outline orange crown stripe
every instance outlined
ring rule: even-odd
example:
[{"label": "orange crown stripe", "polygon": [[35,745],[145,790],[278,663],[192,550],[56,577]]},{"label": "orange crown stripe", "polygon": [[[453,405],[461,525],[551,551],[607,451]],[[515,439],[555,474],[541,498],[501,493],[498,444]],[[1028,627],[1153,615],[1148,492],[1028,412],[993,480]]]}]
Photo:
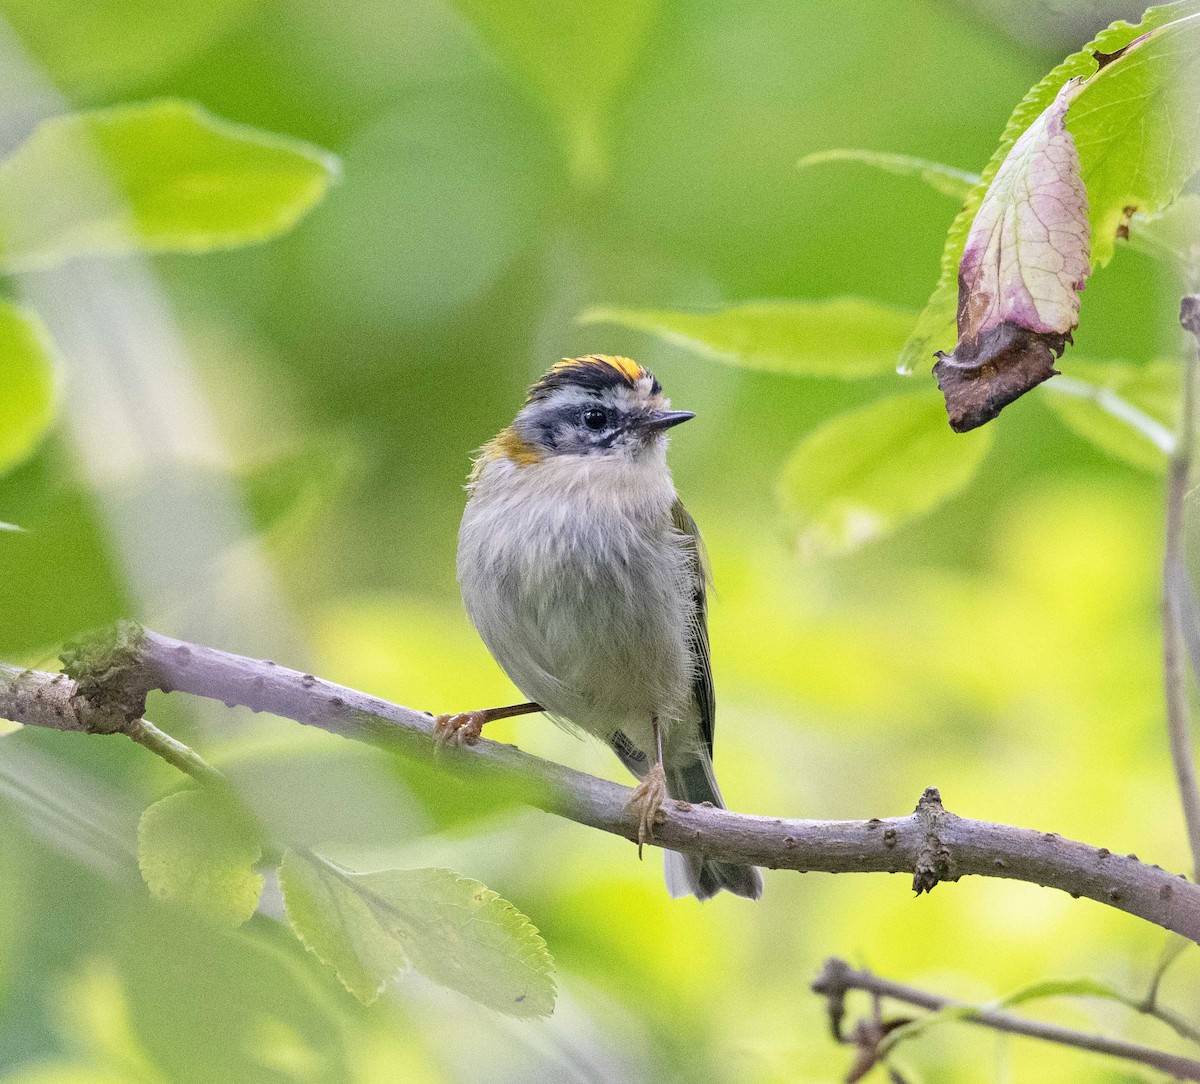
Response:
[{"label": "orange crown stripe", "polygon": [[632,385],[647,374],[641,365],[629,358],[623,356],[613,355],[592,354],[576,358],[564,358],[553,366],[551,371],[561,371],[572,368],[598,364],[605,365],[615,370]]}]

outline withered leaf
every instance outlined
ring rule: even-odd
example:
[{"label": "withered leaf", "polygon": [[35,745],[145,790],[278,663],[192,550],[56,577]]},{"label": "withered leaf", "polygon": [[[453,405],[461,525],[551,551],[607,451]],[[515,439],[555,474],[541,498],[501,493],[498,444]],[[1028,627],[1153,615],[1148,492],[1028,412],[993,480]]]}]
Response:
[{"label": "withered leaf", "polygon": [[995,418],[1005,406],[1058,371],[1053,367],[1078,323],[1079,296],[1090,270],[1088,205],[1075,143],[1063,120],[1081,81],[1077,78],[1067,82],[1050,105],[1018,139],[997,172],[969,231],[959,269],[958,342],[952,354],[939,353],[933,370],[945,399],[952,429],[961,433]]}]

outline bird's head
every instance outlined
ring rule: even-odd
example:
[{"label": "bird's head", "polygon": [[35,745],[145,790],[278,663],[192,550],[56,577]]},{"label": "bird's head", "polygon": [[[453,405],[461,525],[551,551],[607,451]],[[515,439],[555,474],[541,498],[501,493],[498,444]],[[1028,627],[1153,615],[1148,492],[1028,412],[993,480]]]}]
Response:
[{"label": "bird's head", "polygon": [[620,356],[589,355],[557,363],[534,385],[512,425],[489,446],[489,453],[505,455],[521,465],[559,456],[587,456],[638,459],[648,454],[662,454],[667,429],[695,417],[691,412],[671,410],[658,379],[635,362]]}]

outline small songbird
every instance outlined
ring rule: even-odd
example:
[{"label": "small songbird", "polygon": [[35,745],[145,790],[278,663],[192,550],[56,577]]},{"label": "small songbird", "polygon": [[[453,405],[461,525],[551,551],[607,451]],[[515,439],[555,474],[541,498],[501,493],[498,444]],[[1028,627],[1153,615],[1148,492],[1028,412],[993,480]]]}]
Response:
[{"label": "small songbird", "polygon": [[[484,447],[475,462],[459,536],[457,573],[468,614],[493,656],[531,703],[437,717],[436,733],[443,742],[473,742],[489,720],[538,711],[603,740],[641,782],[629,803],[639,820],[639,846],[650,837],[664,798],[723,806],[712,768],[715,705],[707,629],[707,564],[696,525],[677,495],[666,459],[667,430],[695,416],[671,409],[657,378],[627,357],[591,355],[558,363],[534,385],[513,423]],[[707,899],[722,890],[758,899],[763,884],[756,868],[667,851],[666,878],[670,893]]]}]

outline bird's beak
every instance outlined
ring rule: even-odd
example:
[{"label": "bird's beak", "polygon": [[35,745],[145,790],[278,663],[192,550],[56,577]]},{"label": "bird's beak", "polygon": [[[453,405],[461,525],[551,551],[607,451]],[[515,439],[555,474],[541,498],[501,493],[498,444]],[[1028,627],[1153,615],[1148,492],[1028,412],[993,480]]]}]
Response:
[{"label": "bird's beak", "polygon": [[649,429],[653,431],[663,431],[694,418],[696,414],[686,411],[658,411],[649,415],[644,424]]}]

